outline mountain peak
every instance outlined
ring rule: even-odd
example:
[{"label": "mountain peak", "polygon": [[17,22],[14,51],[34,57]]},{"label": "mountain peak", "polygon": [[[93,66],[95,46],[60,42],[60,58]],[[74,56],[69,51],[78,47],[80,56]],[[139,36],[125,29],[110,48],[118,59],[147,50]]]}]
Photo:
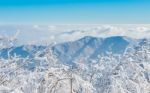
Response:
[{"label": "mountain peak", "polygon": [[[58,58],[60,62],[67,63],[71,63],[75,61],[76,59],[85,58],[89,59],[93,59],[97,58],[98,55],[103,55],[101,54],[107,55],[107,52],[110,51],[114,53],[115,54],[122,54],[126,48],[130,43],[134,40],[127,37],[121,36],[116,36],[104,38],[90,36],[86,36],[78,40],[70,42],[61,43],[53,46],[52,49],[54,53]],[[35,53],[35,51],[40,51],[47,47],[45,46],[40,46],[28,45],[24,45],[19,47],[14,47],[11,53],[12,57],[15,54],[20,56],[22,57],[26,57],[31,55],[32,58],[32,53]],[[1,52],[0,56],[3,57],[7,58],[7,56],[6,55],[9,49],[4,49],[0,51]]]},{"label": "mountain peak", "polygon": [[65,62],[72,62],[76,59],[81,58],[97,58],[98,55],[105,54],[108,52],[106,51],[110,51],[110,50],[116,54],[120,54],[124,52],[125,48],[129,45],[129,42],[124,39],[124,37],[120,36],[115,36],[106,38],[94,37],[90,36],[86,36],[76,41],[70,42],[59,44],[53,47],[54,54],[55,53],[58,57],[59,59],[60,57],[60,61]]}]

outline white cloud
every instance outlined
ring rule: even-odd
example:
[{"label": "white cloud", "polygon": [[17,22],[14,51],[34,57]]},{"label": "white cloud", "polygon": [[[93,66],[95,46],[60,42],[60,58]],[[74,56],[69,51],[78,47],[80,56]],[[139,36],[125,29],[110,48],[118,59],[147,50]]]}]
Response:
[{"label": "white cloud", "polygon": [[63,41],[72,41],[80,38],[86,36],[90,36],[103,37],[118,36],[125,36],[138,39],[143,38],[150,38],[150,25],[98,25],[96,26],[86,26],[82,28],[78,29],[79,28],[74,29],[74,32],[72,32],[72,30],[64,32],[66,34],[60,34],[59,33],[58,38],[59,36],[58,41],[60,40]]},{"label": "white cloud", "polygon": [[49,25],[48,28],[49,31],[55,31],[56,30],[56,26],[52,25]]},{"label": "white cloud", "polygon": [[33,25],[33,28],[36,29],[40,29],[39,25]]},{"label": "white cloud", "polygon": [[19,41],[19,43],[23,43],[22,44],[31,42],[32,40],[32,43],[54,42],[55,41],[59,43],[60,42],[72,41],[76,40],[85,36],[90,36],[103,37],[118,36],[127,36],[133,38],[138,38],[136,39],[143,38],[150,38],[150,25],[55,25],[57,26],[53,25],[42,26],[40,25],[35,25],[31,26],[20,26],[12,27],[11,25],[10,29],[8,29],[9,27],[8,26],[0,28],[0,33],[5,33],[3,34],[10,33],[11,27],[15,33],[19,28],[20,32],[20,33],[18,37]]}]

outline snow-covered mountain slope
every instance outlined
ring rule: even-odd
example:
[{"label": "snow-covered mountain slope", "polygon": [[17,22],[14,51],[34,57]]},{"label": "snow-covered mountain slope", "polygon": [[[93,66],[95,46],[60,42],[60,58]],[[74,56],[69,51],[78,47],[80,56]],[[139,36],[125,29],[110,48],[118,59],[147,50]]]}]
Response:
[{"label": "snow-covered mountain slope", "polygon": [[76,59],[79,58],[94,59],[98,57],[98,55],[106,55],[108,51],[110,51],[114,53],[115,54],[122,54],[127,47],[128,45],[133,44],[134,41],[125,39],[126,38],[121,36],[117,36],[106,38],[99,38],[88,36],[85,37],[73,42],[68,42],[60,44],[54,46],[53,49],[54,52],[62,62],[72,62]]},{"label": "snow-covered mountain slope", "polygon": [[[143,41],[141,40],[132,39],[130,38],[121,36],[117,36],[105,38],[101,38],[89,36],[86,36],[78,40],[71,42],[67,42],[58,44],[53,46],[52,49],[54,53],[58,58],[61,61],[59,62],[67,63],[71,63],[75,61],[77,59],[83,59],[83,58],[87,60],[92,59],[94,59],[98,57],[98,55],[107,55],[107,52],[110,51],[114,53],[115,54],[120,54],[124,53],[125,49],[130,45],[134,45],[138,43],[139,41]],[[23,46],[7,48],[1,50],[0,52],[0,56],[4,58],[8,58],[8,52],[10,52],[9,55],[13,56],[15,55],[23,57],[33,57],[33,54],[46,48],[46,46],[27,45],[26,45],[23,45]]]},{"label": "snow-covered mountain slope", "polygon": [[[4,55],[8,55],[4,58],[2,55],[0,58],[0,93],[63,93],[121,93],[150,93],[150,44],[149,40],[145,39],[137,40],[119,36],[106,38],[102,38],[90,37],[88,36],[73,42],[68,42],[56,45],[51,48],[51,46],[44,46],[26,45],[18,47],[11,46],[2,47],[1,54]],[[73,59],[75,59],[74,65],[69,64],[63,64],[63,62],[59,62],[61,57],[58,54],[54,55],[55,52],[54,48],[63,45],[66,47],[66,44],[68,44],[66,50],[65,48],[64,54],[70,53],[75,53],[79,50],[79,57],[78,56]],[[91,60],[87,65],[85,60],[76,60],[80,57],[80,54],[84,54],[85,58],[88,54],[92,55],[89,52],[90,49],[86,47],[88,46],[92,49],[96,49],[100,47],[98,50],[92,50],[101,53],[105,54],[100,56],[95,60]],[[104,53],[109,50],[109,49],[113,51],[108,53]],[[130,45],[134,45],[129,48],[126,47]],[[116,56],[115,53],[121,54]],[[106,51],[101,51],[101,48],[103,49]],[[65,52],[68,50],[73,52]],[[63,58],[67,60],[67,56]],[[23,56],[18,57],[19,54]],[[77,50],[74,52],[73,49]]]},{"label": "snow-covered mountain slope", "polygon": [[45,49],[45,46],[41,46],[31,45],[23,45],[21,46],[15,47],[5,48],[1,50],[0,51],[0,56],[3,58],[8,58],[9,54],[11,56],[19,56],[24,58],[27,57],[33,57],[34,53],[35,53],[44,49]]}]

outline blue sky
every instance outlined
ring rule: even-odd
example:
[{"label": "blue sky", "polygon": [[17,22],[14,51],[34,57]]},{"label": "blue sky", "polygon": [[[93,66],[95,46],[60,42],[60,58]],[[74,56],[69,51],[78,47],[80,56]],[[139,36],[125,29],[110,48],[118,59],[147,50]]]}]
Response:
[{"label": "blue sky", "polygon": [[146,24],[150,23],[150,0],[0,0],[0,24]]}]

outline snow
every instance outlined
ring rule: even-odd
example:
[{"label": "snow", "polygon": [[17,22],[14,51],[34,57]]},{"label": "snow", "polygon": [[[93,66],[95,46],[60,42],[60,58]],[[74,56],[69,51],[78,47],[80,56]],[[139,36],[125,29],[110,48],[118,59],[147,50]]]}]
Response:
[{"label": "snow", "polygon": [[[150,44],[148,40],[145,44],[133,46],[129,48],[127,47],[126,51],[122,54],[115,54],[112,52],[107,52],[107,55],[99,55],[97,59],[90,60],[90,62],[86,62],[83,58],[75,60],[74,64],[64,64],[58,60],[57,56],[53,54],[52,49],[51,51],[51,46],[47,46],[42,50],[38,52],[33,52],[33,57],[29,57],[11,56],[8,52],[8,58],[5,59],[1,57],[0,60],[0,93],[149,93],[150,91]],[[1,41],[4,46],[2,45],[1,49],[7,48],[14,45],[14,42],[11,41],[11,45],[9,45],[9,39],[5,39]],[[32,47],[28,47],[30,52]],[[39,55],[44,53],[44,57]],[[32,68],[31,64],[35,66]],[[139,47],[137,48],[134,47]]]}]

